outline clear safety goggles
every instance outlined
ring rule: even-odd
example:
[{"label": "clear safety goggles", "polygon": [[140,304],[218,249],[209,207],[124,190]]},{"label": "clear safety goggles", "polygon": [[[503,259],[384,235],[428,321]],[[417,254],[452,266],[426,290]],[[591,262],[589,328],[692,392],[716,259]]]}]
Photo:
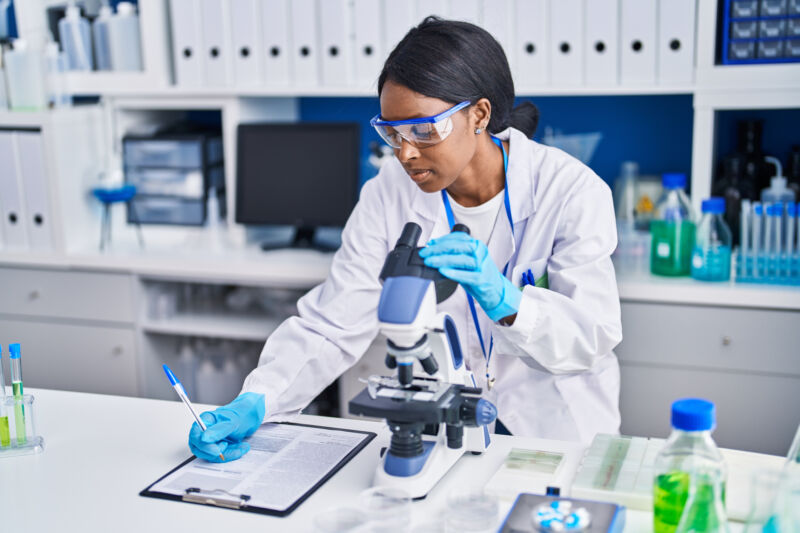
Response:
[{"label": "clear safety goggles", "polygon": [[428,146],[436,144],[446,139],[453,130],[452,115],[470,105],[471,101],[464,101],[441,113],[433,116],[394,121],[383,121],[378,114],[371,119],[370,123],[386,143],[393,148],[397,149],[401,148],[403,139],[415,146]]}]

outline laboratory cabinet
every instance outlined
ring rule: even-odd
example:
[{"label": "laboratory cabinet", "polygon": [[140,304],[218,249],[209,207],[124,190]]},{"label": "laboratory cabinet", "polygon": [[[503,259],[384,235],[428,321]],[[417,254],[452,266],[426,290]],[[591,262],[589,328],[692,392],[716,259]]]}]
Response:
[{"label": "laboratory cabinet", "polygon": [[111,394],[138,395],[137,365],[134,320],[135,297],[130,274],[40,268],[0,267],[0,345],[6,350],[9,343],[18,342],[22,345],[24,383],[28,386]]},{"label": "laboratory cabinet", "polygon": [[800,358],[796,349],[800,344],[800,312],[791,310],[672,304],[640,301],[622,301],[623,342],[614,350],[620,359],[621,377],[620,408],[623,434],[647,436],[667,436],[670,429],[670,405],[676,398],[692,396],[708,398],[716,403],[718,424],[714,436],[719,446],[773,454],[786,454],[800,419]]}]

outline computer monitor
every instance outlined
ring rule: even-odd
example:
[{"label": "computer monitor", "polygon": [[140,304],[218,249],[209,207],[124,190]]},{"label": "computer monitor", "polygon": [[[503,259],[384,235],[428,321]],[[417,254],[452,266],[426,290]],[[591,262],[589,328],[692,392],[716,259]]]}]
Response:
[{"label": "computer monitor", "polygon": [[[318,226],[344,226],[356,202],[359,176],[359,128],[357,123],[262,123],[239,125],[237,147],[236,222],[248,225],[290,225],[295,227],[294,241],[284,246],[325,248],[312,240]],[[277,247],[264,244],[263,248]]]}]

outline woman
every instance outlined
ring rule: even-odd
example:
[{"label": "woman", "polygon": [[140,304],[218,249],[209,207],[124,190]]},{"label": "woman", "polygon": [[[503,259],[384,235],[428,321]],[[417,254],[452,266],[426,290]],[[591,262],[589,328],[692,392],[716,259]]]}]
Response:
[{"label": "woman", "polygon": [[[513,110],[514,85],[502,47],[485,31],[474,25],[429,17],[409,32],[389,56],[379,77],[380,115],[371,122],[394,150],[396,158],[364,185],[359,200],[345,228],[327,280],[298,301],[299,315],[284,322],[266,342],[257,368],[245,379],[243,394],[227,406],[202,415],[210,428],[202,433],[195,423],[190,433],[190,447],[197,456],[210,461],[237,459],[250,448],[242,440],[262,423],[299,410],[361,357],[377,333],[377,306],[381,287],[378,277],[384,260],[407,221],[419,223],[428,245],[420,252],[426,263],[464,287],[439,306],[455,319],[467,361],[486,397],[498,407],[499,418],[513,435],[589,442],[597,432],[618,432],[619,367],[613,349],[621,339],[619,300],[610,255],[617,243],[611,194],[605,183],[583,164],[568,155],[530,140],[537,125],[537,111],[530,103]],[[454,222],[465,223],[473,232],[449,234]]]}]

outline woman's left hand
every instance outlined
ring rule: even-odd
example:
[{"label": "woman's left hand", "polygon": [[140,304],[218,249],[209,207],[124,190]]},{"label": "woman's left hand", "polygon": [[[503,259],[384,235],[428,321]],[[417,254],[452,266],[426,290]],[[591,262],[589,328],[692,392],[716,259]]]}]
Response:
[{"label": "woman's left hand", "polygon": [[492,259],[485,244],[463,232],[457,231],[431,241],[419,253],[427,266],[438,269],[442,275],[461,284],[465,289],[479,304],[493,321],[498,321],[517,312],[521,298],[521,291],[512,284],[499,270]]}]

